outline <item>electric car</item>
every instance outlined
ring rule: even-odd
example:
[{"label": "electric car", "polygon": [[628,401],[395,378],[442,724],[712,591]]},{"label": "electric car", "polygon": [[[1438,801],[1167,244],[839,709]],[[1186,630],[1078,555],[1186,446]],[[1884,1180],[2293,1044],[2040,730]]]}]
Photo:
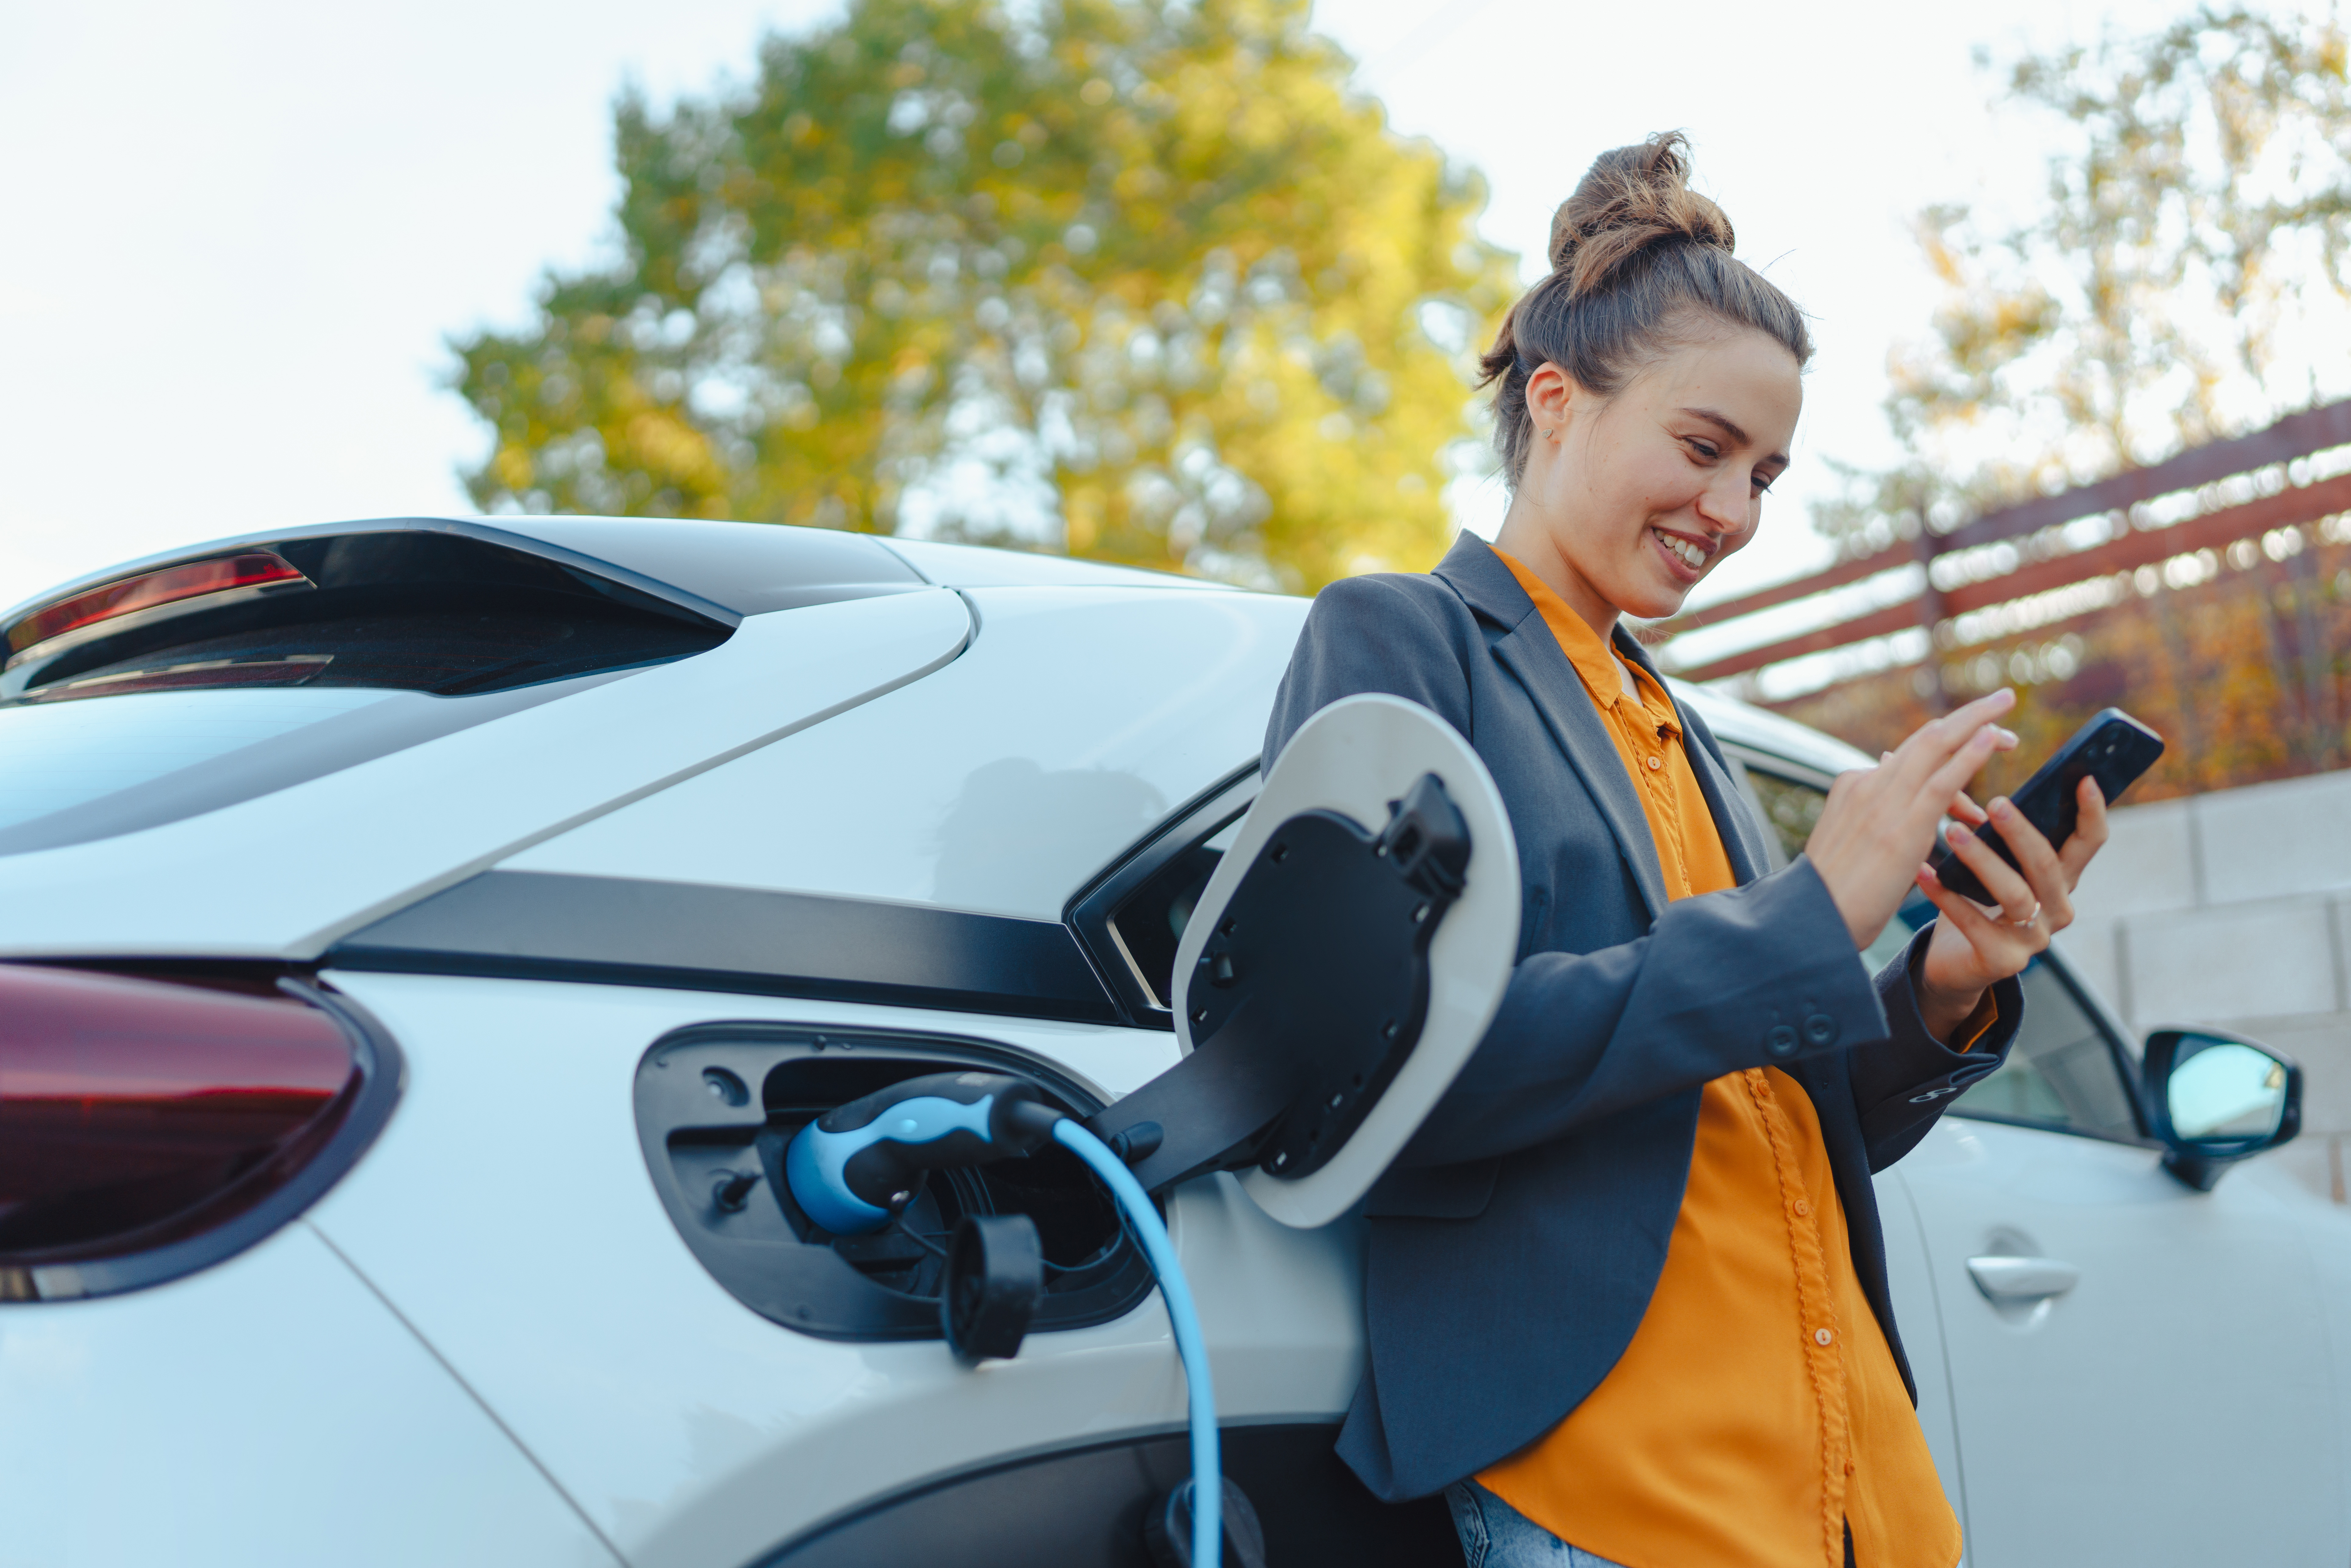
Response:
[{"label": "electric car", "polygon": [[[1259,746],[1306,601],[1056,558],[758,525],[506,517],[387,520],[251,534],[128,565],[41,595],[0,622],[0,1564],[493,1563],[552,1568],[1144,1563],[1144,1510],[1185,1471],[1185,1385],[1150,1270],[1096,1182],[1065,1152],[933,1176],[888,1231],[831,1237],[797,1208],[778,1172],[792,1134],[830,1108],[912,1076],[966,1067],[1022,1072],[1068,1112],[1091,1113],[1176,1062],[1174,956],[1190,913],[1257,791]],[[2166,1030],[2143,1050],[2056,955],[2028,972],[2029,1016],[2012,1058],[1879,1182],[1890,1264],[1929,1440],[1977,1565],[2340,1563],[2351,1550],[2351,1227],[2252,1154],[2293,1135],[2297,1075],[2255,1045]],[[1212,1348],[1227,1456],[1279,1563],[1458,1561],[1442,1504],[1378,1505],[1330,1454],[1360,1368],[1357,1226],[1276,1224],[1225,1174],[1176,1186],[1164,1206]],[[967,1367],[941,1340],[941,1241],[965,1216],[1031,1218],[1047,1282],[1018,1355]],[[1822,735],[1703,690],[1679,689],[1730,752],[1782,858],[1800,852],[1833,774],[1867,759]],[[2228,1068],[2185,1102],[2192,1062]]]}]

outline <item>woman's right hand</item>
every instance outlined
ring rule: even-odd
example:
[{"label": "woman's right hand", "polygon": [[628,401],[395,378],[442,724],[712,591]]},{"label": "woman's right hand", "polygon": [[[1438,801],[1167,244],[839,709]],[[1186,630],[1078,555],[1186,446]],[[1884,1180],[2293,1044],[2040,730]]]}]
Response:
[{"label": "woman's right hand", "polygon": [[1847,772],[1836,778],[1804,851],[1844,919],[1856,949],[1865,948],[1877,937],[1914,885],[1914,877],[1931,849],[1939,820],[1993,752],[2014,747],[2017,737],[1993,722],[2014,707],[2014,692],[2003,688],[1923,726],[1877,767]]}]

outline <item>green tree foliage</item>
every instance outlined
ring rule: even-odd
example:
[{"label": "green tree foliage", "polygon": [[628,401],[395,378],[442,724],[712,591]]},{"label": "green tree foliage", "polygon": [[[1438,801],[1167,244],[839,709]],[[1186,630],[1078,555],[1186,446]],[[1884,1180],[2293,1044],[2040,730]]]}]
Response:
[{"label": "green tree foliage", "polygon": [[1029,540],[1079,553],[1305,587],[1377,564],[1425,566],[1445,542],[1446,449],[1465,437],[1468,349],[1515,287],[1512,260],[1474,235],[1483,186],[1429,146],[1389,135],[1377,104],[1347,91],[1348,60],[1307,27],[1307,0],[1052,0],[1016,10],[991,0],[854,0],[837,26],[765,41],[750,84],[657,114],[632,96],[617,108],[619,259],[546,279],[529,328],[459,340],[459,391],[496,430],[495,450],[466,483],[484,507],[710,517]]},{"label": "green tree foliage", "polygon": [[1943,205],[1918,214],[1917,235],[1945,294],[1929,336],[1894,353],[1886,413],[1911,461],[1888,473],[1854,473],[1848,497],[1815,515],[1822,532],[1867,549],[1927,520],[1946,527],[1985,507],[2097,477],[2266,423],[2294,407],[2351,392],[2342,350],[2351,337],[2351,102],[2345,34],[2332,17],[2203,6],[2164,30],[2020,59],[2010,71],[2004,110],[2053,146],[2039,201],[2002,215]]}]

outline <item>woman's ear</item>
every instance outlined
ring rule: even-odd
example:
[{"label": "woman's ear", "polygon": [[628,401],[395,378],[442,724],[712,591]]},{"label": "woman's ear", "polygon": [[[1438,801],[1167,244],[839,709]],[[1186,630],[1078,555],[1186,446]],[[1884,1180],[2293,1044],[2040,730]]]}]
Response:
[{"label": "woman's ear", "polygon": [[1577,385],[1557,364],[1546,361],[1531,374],[1526,388],[1526,405],[1537,444],[1552,444],[1563,436],[1576,399]]}]

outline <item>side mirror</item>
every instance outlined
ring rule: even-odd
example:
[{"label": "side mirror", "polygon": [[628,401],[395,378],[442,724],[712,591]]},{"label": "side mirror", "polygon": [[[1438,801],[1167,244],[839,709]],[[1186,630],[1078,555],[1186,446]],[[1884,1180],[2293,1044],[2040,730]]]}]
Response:
[{"label": "side mirror", "polygon": [[2144,1072],[2153,1131],[2168,1148],[2162,1164],[2179,1180],[2200,1192],[2211,1190],[2228,1166],[2292,1140],[2300,1130],[2303,1080],[2300,1066],[2269,1047],[2215,1030],[2168,1029],[2151,1032],[2145,1044]]}]

